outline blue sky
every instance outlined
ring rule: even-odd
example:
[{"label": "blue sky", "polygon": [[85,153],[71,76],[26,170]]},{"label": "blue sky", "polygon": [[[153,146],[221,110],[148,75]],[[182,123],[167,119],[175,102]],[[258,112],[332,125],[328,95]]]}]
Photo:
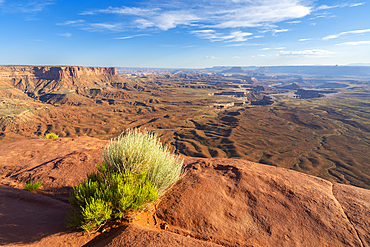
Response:
[{"label": "blue sky", "polygon": [[370,63],[370,2],[358,0],[336,1],[266,0],[186,0],[105,1],[34,0],[0,0],[0,64],[39,65],[66,65],[171,68],[201,68],[224,65],[229,66],[316,65],[345,65],[353,63]]}]

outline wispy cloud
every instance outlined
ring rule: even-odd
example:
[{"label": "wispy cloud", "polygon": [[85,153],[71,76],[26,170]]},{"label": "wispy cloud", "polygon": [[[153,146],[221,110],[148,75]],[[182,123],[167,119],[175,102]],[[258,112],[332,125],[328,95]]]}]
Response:
[{"label": "wispy cloud", "polygon": [[221,59],[219,57],[211,56],[206,56],[205,59]]},{"label": "wispy cloud", "polygon": [[152,19],[152,23],[159,28],[163,30],[167,30],[173,28],[174,28],[180,25],[186,25],[188,26],[195,22],[196,22],[201,19],[201,18],[194,14],[188,13],[185,11],[172,11],[174,12],[169,12],[163,13],[157,16]]},{"label": "wispy cloud", "polygon": [[305,38],[307,39],[299,39],[300,42],[312,40],[309,38]]},{"label": "wispy cloud", "polygon": [[39,1],[34,0],[30,0],[20,1],[21,0],[10,1],[0,0],[0,4],[2,4],[2,8],[6,11],[16,13],[14,12],[27,13],[34,13],[43,11],[48,5],[52,5],[55,4],[55,0],[37,0]]},{"label": "wispy cloud", "polygon": [[293,24],[297,24],[302,22],[300,21],[290,21],[286,23]]},{"label": "wispy cloud", "polygon": [[344,35],[351,34],[361,34],[370,32],[370,29],[365,29],[361,30],[358,30],[342,32],[337,34],[327,36],[321,39],[325,40],[334,39]]},{"label": "wispy cloud", "polygon": [[365,4],[365,2],[360,2],[362,3],[358,3],[349,5],[349,7],[355,7],[360,6]]},{"label": "wispy cloud", "polygon": [[280,51],[280,53],[276,55],[281,56],[287,56],[296,57],[313,56],[325,56],[330,55],[335,53],[327,50],[319,49],[313,49],[311,50],[293,51]]},{"label": "wispy cloud", "polygon": [[167,30],[179,26],[186,26],[199,25],[205,28],[217,29],[230,28],[258,27],[269,26],[274,23],[300,18],[310,14],[312,7],[304,0],[272,0],[268,1],[264,0],[257,0],[253,1],[245,0],[218,0],[210,1],[202,0],[189,3],[189,0],[178,0],[174,2],[169,0],[159,1],[150,2],[155,8],[142,8],[122,6],[123,7],[111,7],[104,9],[83,12],[82,15],[103,14],[110,14],[130,16],[134,18],[130,23],[137,23],[139,28],[156,27],[163,30]]},{"label": "wispy cloud", "polygon": [[106,9],[103,9],[96,11],[100,13],[113,14],[130,15],[134,15],[145,16],[149,14],[152,14],[161,9],[158,8],[148,9],[139,8],[135,7],[128,7],[122,6],[124,7],[110,7]]},{"label": "wispy cloud", "polygon": [[72,33],[61,33],[57,35],[65,37],[68,37],[66,38],[71,38],[72,37]]},{"label": "wispy cloud", "polygon": [[72,21],[66,21],[62,23],[57,23],[57,25],[80,25],[86,21],[83,20],[76,20]]},{"label": "wispy cloud", "polygon": [[255,46],[259,46],[264,45],[266,44],[256,43],[237,43],[233,44],[229,44],[225,46],[228,47],[239,47],[246,46],[244,47]]},{"label": "wispy cloud", "polygon": [[278,30],[272,30],[273,35],[276,35],[278,33],[286,32],[290,30],[288,29],[282,29]]},{"label": "wispy cloud", "polygon": [[268,48],[262,48],[258,50],[272,50],[270,49],[280,50],[285,49],[285,47],[281,47],[271,48],[266,47]]},{"label": "wispy cloud", "polygon": [[196,35],[199,37],[204,39],[208,39],[212,41],[216,41],[235,42],[240,42],[247,41],[249,36],[253,35],[252,33],[239,31],[235,31],[231,32],[228,34],[224,34],[214,31],[216,30],[206,29],[208,30],[203,30],[191,31],[191,33]]},{"label": "wispy cloud", "polygon": [[367,2],[363,2],[359,3],[351,3],[353,4],[345,3],[333,5],[324,5],[326,4],[318,6],[315,10],[324,10],[336,8],[353,7],[355,7],[360,6],[365,4]]},{"label": "wispy cloud", "polygon": [[135,35],[120,37],[114,39],[122,40],[129,39],[136,37],[145,36],[151,36],[148,34],[137,34],[139,35]]},{"label": "wispy cloud", "polygon": [[122,31],[122,24],[120,23],[113,23],[115,24],[107,23],[93,23],[86,25],[80,29],[87,30],[93,32],[103,32],[105,31],[118,32]]},{"label": "wispy cloud", "polygon": [[318,7],[317,6],[316,10],[325,10],[339,7],[343,7],[346,5],[332,5],[330,6],[326,5],[322,5]]},{"label": "wispy cloud", "polygon": [[347,42],[336,44],[337,45],[348,45],[352,46],[363,45],[370,45],[370,41],[356,41],[354,42]]}]

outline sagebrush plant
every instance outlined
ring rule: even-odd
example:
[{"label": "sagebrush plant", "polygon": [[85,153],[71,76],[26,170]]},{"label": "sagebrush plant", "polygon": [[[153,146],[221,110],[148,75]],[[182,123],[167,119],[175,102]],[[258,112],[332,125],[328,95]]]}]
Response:
[{"label": "sagebrush plant", "polygon": [[38,181],[36,182],[31,179],[31,180],[28,181],[23,189],[31,192],[35,192],[36,191],[42,186],[43,182],[44,181]]},{"label": "sagebrush plant", "polygon": [[49,133],[45,135],[45,138],[48,139],[57,139],[58,137],[59,136],[54,133]]},{"label": "sagebrush plant", "polygon": [[118,138],[112,140],[106,146],[103,151],[103,161],[109,169],[121,172],[130,172],[135,174],[139,174],[144,171],[147,172],[147,180],[153,183],[158,189],[159,196],[163,195],[175,182],[185,175],[183,168],[183,160],[171,153],[167,146],[162,145],[156,134],[145,130],[133,129],[121,134]]},{"label": "sagebrush plant", "polygon": [[74,191],[70,198],[70,202],[74,209],[72,214],[69,216],[67,225],[72,228],[80,228],[86,231],[99,230],[109,219],[117,219],[128,218],[132,216],[132,212],[140,212],[146,209],[149,204],[155,201],[178,180],[185,174],[183,167],[183,161],[170,153],[167,148],[162,145],[156,135],[146,130],[142,131],[135,129],[122,134],[116,139],[111,140],[103,150],[103,163],[97,167],[99,171],[87,175],[87,179],[79,185],[74,188]]}]

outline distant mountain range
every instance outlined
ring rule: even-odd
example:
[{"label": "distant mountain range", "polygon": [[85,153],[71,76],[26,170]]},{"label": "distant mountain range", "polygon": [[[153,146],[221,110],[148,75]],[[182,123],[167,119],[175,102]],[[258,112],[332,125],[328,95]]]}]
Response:
[{"label": "distant mountain range", "polygon": [[269,67],[261,67],[255,71],[262,73],[284,73],[297,74],[318,75],[341,76],[347,75],[350,76],[370,76],[370,66],[273,66]]},{"label": "distant mountain range", "polygon": [[370,76],[370,64],[364,63],[362,64],[353,64],[346,66],[291,66],[264,66],[260,67],[252,66],[243,67],[221,66],[216,66],[209,68],[204,69],[205,71],[210,72],[214,72],[218,71],[224,73],[235,73],[233,74],[242,73],[247,73],[253,71],[259,73],[273,73],[296,74],[316,75],[335,76]]}]

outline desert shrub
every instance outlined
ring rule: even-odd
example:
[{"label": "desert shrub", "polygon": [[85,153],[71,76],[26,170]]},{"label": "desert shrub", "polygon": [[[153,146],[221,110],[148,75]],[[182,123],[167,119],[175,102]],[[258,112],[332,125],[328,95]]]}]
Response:
[{"label": "desert shrub", "polygon": [[98,172],[89,174],[87,179],[82,183],[75,187],[73,193],[70,198],[70,202],[74,209],[73,214],[68,218],[68,226],[72,228],[80,228],[87,231],[90,231],[103,225],[110,219],[123,218],[127,218],[127,214],[133,210],[139,211],[144,209],[149,203],[154,202],[157,198],[158,189],[154,185],[145,180],[147,174],[144,172],[140,174],[122,173],[107,169],[106,165],[103,164],[98,167]]},{"label": "desert shrub", "polygon": [[59,136],[54,133],[49,133],[45,135],[45,138],[48,139],[57,139],[58,137]]},{"label": "desert shrub", "polygon": [[67,225],[72,228],[80,228],[87,231],[98,230],[102,226],[110,219],[116,219],[129,218],[138,213],[146,209],[149,204],[154,202],[160,196],[175,182],[183,176],[184,172],[182,167],[183,161],[172,155],[167,148],[163,147],[155,135],[146,131],[130,130],[123,136],[122,134],[116,139],[110,141],[103,151],[103,163],[97,167],[99,171],[87,175],[87,179],[74,188],[74,192],[71,195],[70,202],[74,209],[71,215],[69,216]]},{"label": "desert shrub", "polygon": [[44,181],[40,181],[34,182],[32,179],[28,181],[23,189],[31,192],[35,192],[36,191],[42,186],[43,182]]},{"label": "desert shrub", "polygon": [[112,139],[103,151],[103,161],[107,166],[107,168],[123,173],[128,172],[135,174],[139,174],[145,171],[147,174],[146,179],[155,185],[158,190],[159,196],[163,195],[167,189],[168,189],[185,174],[183,168],[183,160],[171,154],[168,147],[162,145],[155,134],[145,130],[141,131],[137,129],[129,130],[124,134],[123,132],[117,139]]}]

